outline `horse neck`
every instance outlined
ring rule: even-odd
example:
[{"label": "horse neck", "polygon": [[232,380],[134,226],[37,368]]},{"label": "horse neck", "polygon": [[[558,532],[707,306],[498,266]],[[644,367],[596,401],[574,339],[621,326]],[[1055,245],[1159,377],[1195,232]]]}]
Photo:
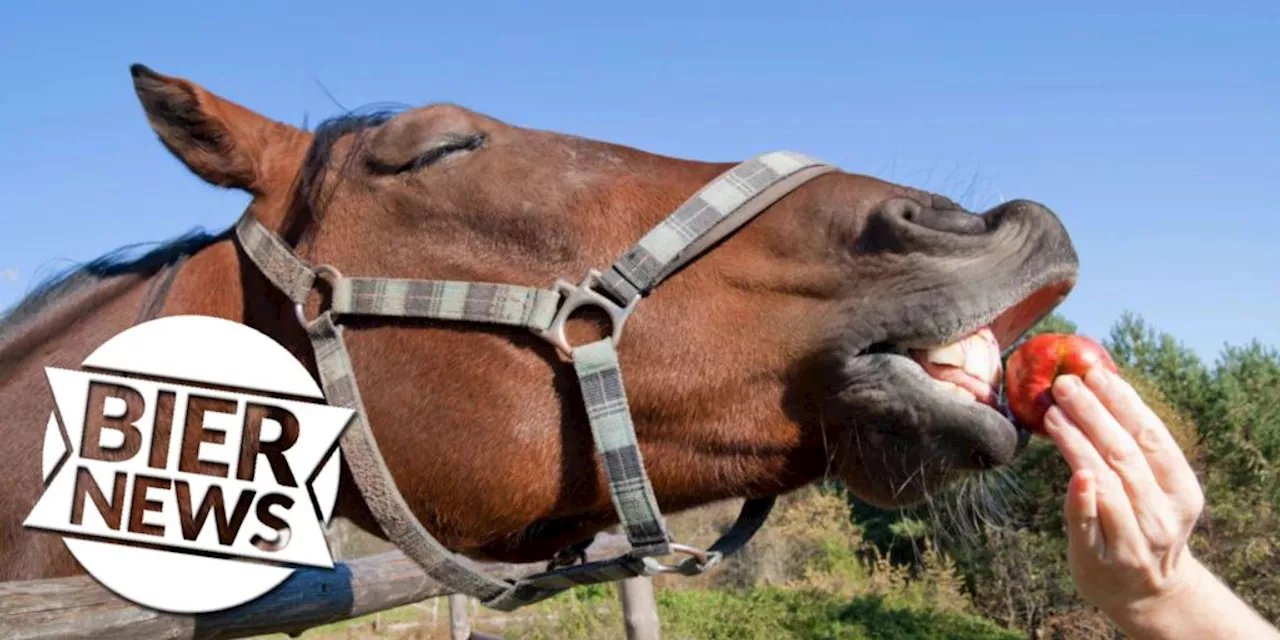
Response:
[{"label": "horse neck", "polygon": [[176,279],[160,315],[202,315],[227,319],[255,328],[280,343],[306,364],[311,364],[310,347],[292,312],[293,306],[286,296],[269,283],[253,264],[244,257],[233,240],[227,238],[211,244],[189,259]]},{"label": "horse neck", "polygon": [[[13,326],[0,329],[0,372],[16,371],[16,365],[38,351],[52,355],[60,351],[60,345],[89,326],[110,326],[113,333],[128,326],[132,319],[130,301],[140,298],[155,274],[124,274],[90,282],[75,285],[73,289],[55,294],[57,299],[49,302],[34,316],[20,320]],[[8,376],[0,374],[0,382]],[[70,340],[71,346],[75,346],[75,340]]]}]

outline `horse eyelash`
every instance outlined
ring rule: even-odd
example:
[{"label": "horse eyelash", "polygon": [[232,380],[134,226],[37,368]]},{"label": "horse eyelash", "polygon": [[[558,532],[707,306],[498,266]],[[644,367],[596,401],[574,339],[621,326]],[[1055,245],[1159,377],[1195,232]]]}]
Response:
[{"label": "horse eyelash", "polygon": [[449,137],[441,144],[431,148],[422,154],[407,162],[399,165],[387,165],[379,163],[371,159],[368,164],[370,170],[376,173],[391,175],[396,175],[416,171],[437,162],[446,156],[461,151],[470,151],[482,147],[487,137],[483,134],[474,134],[463,137]]}]

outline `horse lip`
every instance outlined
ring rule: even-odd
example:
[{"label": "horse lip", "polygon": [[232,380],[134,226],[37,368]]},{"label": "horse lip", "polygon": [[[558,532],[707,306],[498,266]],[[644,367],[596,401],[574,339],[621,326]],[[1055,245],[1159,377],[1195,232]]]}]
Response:
[{"label": "horse lip", "polygon": [[[963,324],[961,328],[943,337],[921,337],[903,338],[881,333],[879,338],[852,348],[846,346],[842,360],[849,361],[873,354],[901,357],[909,361],[915,366],[923,368],[909,353],[909,349],[926,349],[947,344],[986,326],[992,326],[1001,352],[1001,359],[1006,358],[1017,340],[1058,306],[1075,285],[1075,271],[1063,276],[1049,276],[1038,279],[1044,284],[1035,283],[1021,288],[1028,291],[1015,302],[1002,308],[998,307]],[[852,382],[838,377],[836,384],[828,387],[829,394],[834,396],[846,391]],[[997,398],[997,407],[990,407],[1008,417],[1007,410],[1000,406],[1003,401],[1003,383],[994,388]],[[1016,421],[1010,421],[1018,428]]]},{"label": "horse lip", "polygon": [[1044,282],[1021,286],[1020,296],[1011,304],[996,306],[984,313],[964,320],[954,330],[940,334],[926,336],[918,335],[908,338],[891,338],[884,340],[906,349],[927,349],[947,345],[987,326],[991,327],[1003,355],[1007,355],[1007,350],[1037,323],[1052,313],[1065,299],[1075,285],[1076,279],[1074,273],[1061,277],[1040,278]]}]

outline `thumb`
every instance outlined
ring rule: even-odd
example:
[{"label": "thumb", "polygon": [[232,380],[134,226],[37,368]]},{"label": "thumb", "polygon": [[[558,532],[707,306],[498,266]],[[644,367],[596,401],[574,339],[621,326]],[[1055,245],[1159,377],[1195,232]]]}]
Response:
[{"label": "thumb", "polygon": [[1097,482],[1092,470],[1082,469],[1074,473],[1069,481],[1067,495],[1064,506],[1064,512],[1067,525],[1070,549],[1079,557],[1090,555],[1101,558],[1104,552],[1103,546],[1104,542],[1098,518],[1097,491]]}]

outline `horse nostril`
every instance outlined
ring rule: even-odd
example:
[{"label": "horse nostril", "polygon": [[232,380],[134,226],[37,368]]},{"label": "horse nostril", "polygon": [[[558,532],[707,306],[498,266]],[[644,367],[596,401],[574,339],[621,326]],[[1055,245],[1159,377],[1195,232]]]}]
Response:
[{"label": "horse nostril", "polygon": [[987,222],[981,217],[958,208],[937,208],[906,198],[896,198],[881,204],[881,214],[894,233],[919,234],[923,229],[950,234],[973,235],[984,233],[987,229]]},{"label": "horse nostril", "polygon": [[883,204],[883,212],[889,216],[899,218],[904,221],[911,222],[917,221],[921,212],[922,207],[915,201],[905,198],[896,198]]}]

